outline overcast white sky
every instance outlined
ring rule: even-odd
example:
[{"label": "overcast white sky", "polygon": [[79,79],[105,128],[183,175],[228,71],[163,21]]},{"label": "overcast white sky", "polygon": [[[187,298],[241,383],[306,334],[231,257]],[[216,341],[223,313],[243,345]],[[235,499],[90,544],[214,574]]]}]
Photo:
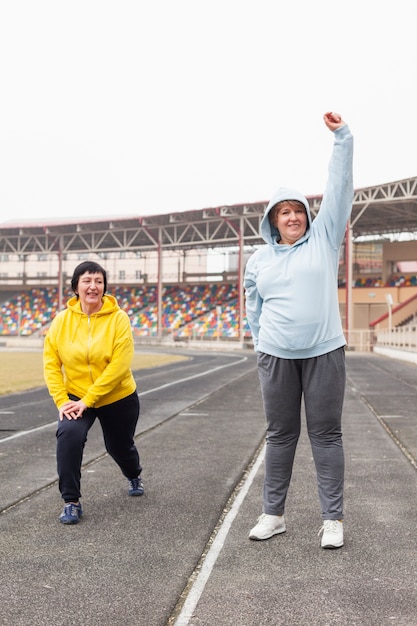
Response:
[{"label": "overcast white sky", "polygon": [[164,0],[158,1],[127,0],[0,0],[0,220],[89,217],[119,215],[146,215],[268,199],[277,186],[293,186],[307,195],[323,192],[333,137],[321,120],[325,110],[340,112],[355,134],[355,188],[417,176],[417,95],[416,78],[417,44],[414,0],[385,3],[360,1],[284,0]]}]

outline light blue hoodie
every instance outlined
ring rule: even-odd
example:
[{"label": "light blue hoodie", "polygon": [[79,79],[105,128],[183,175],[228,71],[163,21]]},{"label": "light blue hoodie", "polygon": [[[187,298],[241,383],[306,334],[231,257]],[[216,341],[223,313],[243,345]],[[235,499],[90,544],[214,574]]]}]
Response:
[{"label": "light blue hoodie", "polygon": [[[318,215],[313,222],[307,199],[295,189],[279,188],[269,203],[261,222],[260,232],[266,244],[257,250],[249,259],[246,267],[244,281],[246,300],[246,314],[253,338],[255,351],[286,359],[299,359],[319,356],[345,345],[339,310],[337,285],[339,253],[352,207],[353,193],[352,161],[353,155],[353,138],[346,124],[334,132],[334,146],[329,168],[329,177]],[[307,232],[292,246],[278,243],[280,236],[278,230],[270,225],[268,213],[279,201],[293,199],[304,203],[308,219]]]}]

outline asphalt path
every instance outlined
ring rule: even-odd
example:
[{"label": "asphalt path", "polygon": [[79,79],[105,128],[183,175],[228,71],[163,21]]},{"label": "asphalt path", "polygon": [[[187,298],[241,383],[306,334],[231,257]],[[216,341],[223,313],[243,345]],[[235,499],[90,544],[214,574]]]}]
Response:
[{"label": "asphalt path", "polygon": [[344,421],[346,476],[345,547],[332,551],[320,550],[317,534],[320,523],[312,457],[304,427],[298,448],[286,511],[287,532],[266,542],[249,542],[247,535],[261,511],[264,426],[255,357],[250,351],[231,353],[201,353],[174,350],[190,357],[188,361],[135,373],[141,405],[137,436],[146,493],[142,498],[128,498],[126,481],[112,460],[105,454],[99,424],[93,426],[85,449],[82,488],[84,515],[79,525],[67,527],[57,521],[62,507],[56,484],[55,453],[56,412],[45,388],[0,397],[0,568],[0,625],[5,626],[127,625],[144,626],[175,626],[352,625],[417,625],[416,495],[417,441],[417,366],[376,355],[347,354],[348,376]]}]

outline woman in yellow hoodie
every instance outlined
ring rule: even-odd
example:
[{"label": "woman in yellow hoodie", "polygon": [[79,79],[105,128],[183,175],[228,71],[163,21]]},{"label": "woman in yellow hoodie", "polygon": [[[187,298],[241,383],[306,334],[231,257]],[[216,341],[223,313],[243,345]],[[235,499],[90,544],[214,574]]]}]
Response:
[{"label": "woman in yellow hoodie", "polygon": [[98,263],[86,261],[76,267],[70,284],[75,295],[67,303],[67,308],[56,315],[46,335],[44,347],[44,376],[49,391],[59,411],[57,434],[57,465],[60,491],[65,504],[59,519],[63,524],[77,524],[82,514],[80,483],[83,451],[89,430],[97,417],[101,424],[106,450],[119,466],[128,481],[128,492],[132,497],[144,494],[139,455],[134,440],[134,435],[139,415],[139,400],[134,379],[130,368],[134,350],[133,339],[128,315],[122,310],[113,296],[105,295],[107,284],[106,272]]}]

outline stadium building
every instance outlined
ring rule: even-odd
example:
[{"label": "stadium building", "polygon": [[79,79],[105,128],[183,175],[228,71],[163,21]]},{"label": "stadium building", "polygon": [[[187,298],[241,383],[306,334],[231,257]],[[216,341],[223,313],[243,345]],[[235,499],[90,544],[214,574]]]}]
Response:
[{"label": "stadium building", "polygon": [[[202,341],[214,339],[238,346],[250,345],[250,335],[244,313],[243,273],[246,260],[263,241],[259,236],[259,226],[267,201],[150,216],[117,216],[101,219],[6,222],[0,225],[0,341],[36,339],[40,341],[51,320],[70,294],[69,281],[75,266],[87,258],[99,261],[107,269],[110,289],[130,316],[136,341]],[[417,177],[355,191],[352,216],[341,253],[339,271],[339,299],[341,316],[350,349],[364,350],[388,348],[417,352]],[[313,217],[318,213],[322,196],[308,196]]]}]

